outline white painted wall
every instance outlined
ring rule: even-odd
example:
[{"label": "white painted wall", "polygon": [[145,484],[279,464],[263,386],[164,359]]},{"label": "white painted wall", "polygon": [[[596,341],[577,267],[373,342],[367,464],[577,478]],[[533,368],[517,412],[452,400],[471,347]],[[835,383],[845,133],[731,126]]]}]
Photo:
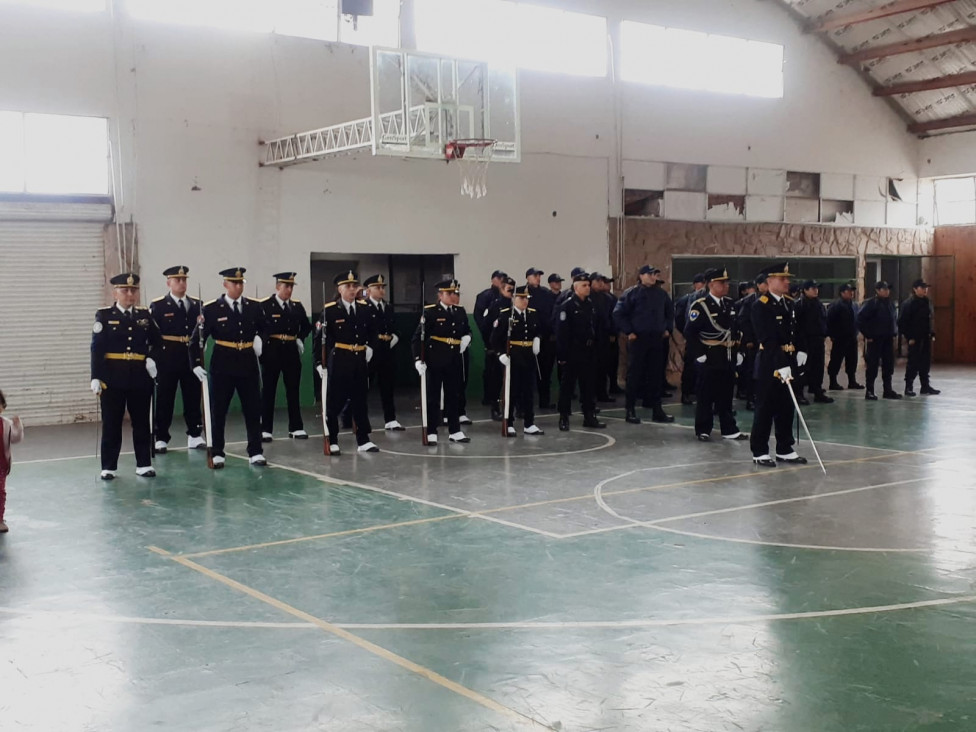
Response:
[{"label": "white painted wall", "polygon": [[[123,217],[133,216],[140,227],[141,259],[149,296],[163,289],[152,274],[175,262],[189,265],[210,297],[218,291],[217,269],[241,263],[263,294],[270,291],[272,273],[288,268],[307,273],[309,251],[455,253],[468,304],[496,266],[520,275],[530,264],[565,273],[574,265],[607,268],[607,217],[618,209],[613,86],[609,79],[584,79],[537,73],[521,73],[523,163],[494,166],[489,175],[489,197],[476,203],[460,197],[457,169],[440,163],[352,156],[280,170],[258,169],[258,139],[344,121],[369,114],[367,50],[300,39],[138,23],[117,14],[77,15],[0,6],[0,109],[109,116],[119,133],[125,172]],[[622,158],[901,177],[916,175],[917,146],[896,115],[812,37],[802,35],[787,14],[768,0],[617,0],[600,3],[566,0],[562,6],[611,15],[611,26],[623,17],[786,44],[786,99],[758,100],[621,84],[619,91],[623,123]],[[307,299],[307,276],[297,290]]]},{"label": "white painted wall", "polygon": [[925,138],[919,142],[919,177],[939,177],[976,174],[976,132],[966,132]]}]

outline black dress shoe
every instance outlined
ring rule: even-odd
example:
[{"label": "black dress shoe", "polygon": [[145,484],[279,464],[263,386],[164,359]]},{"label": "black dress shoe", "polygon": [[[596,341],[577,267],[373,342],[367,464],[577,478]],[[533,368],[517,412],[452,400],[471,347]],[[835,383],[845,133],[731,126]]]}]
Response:
[{"label": "black dress shoe", "polygon": [[698,441],[703,442],[708,442],[711,440],[710,435],[706,434],[697,434],[696,437]]},{"label": "black dress shoe", "polygon": [[941,393],[941,390],[936,389],[930,386],[926,385],[921,387],[920,393],[926,395],[937,395]]},{"label": "black dress shoe", "polygon": [[584,417],[583,426],[588,428],[601,429],[606,428],[606,423],[601,421],[597,420],[595,416]]},{"label": "black dress shoe", "polygon": [[750,439],[749,434],[741,432],[735,437],[723,438],[732,441],[745,441]]},{"label": "black dress shoe", "polygon": [[807,464],[807,459],[801,456],[793,457],[795,458],[783,458],[776,455],[776,461],[791,464]]},{"label": "black dress shoe", "polygon": [[865,399],[867,400],[874,401],[878,399],[878,398],[874,393],[870,391],[866,391],[865,395]]},{"label": "black dress shoe", "polygon": [[491,419],[494,421],[502,421],[502,415],[500,411],[496,406],[491,409]]},{"label": "black dress shoe", "polygon": [[811,402],[803,396],[799,396],[797,399],[797,402],[799,405],[806,406],[810,405]]},{"label": "black dress shoe", "polygon": [[904,392],[904,396],[914,397],[917,396],[916,392],[910,387],[906,387],[905,391]]},{"label": "black dress shoe", "polygon": [[821,392],[814,396],[814,402],[827,404],[834,403],[834,399],[828,397],[825,393]]},{"label": "black dress shoe", "polygon": [[663,398],[670,398],[674,396],[673,392],[669,390],[663,390],[661,394],[662,399]]},{"label": "black dress shoe", "polygon": [[559,431],[569,431],[569,423],[567,417],[559,417]]},{"label": "black dress shoe", "polygon": [[755,465],[760,466],[758,467],[774,468],[777,466],[776,462],[770,458],[760,458],[754,457],[753,460]]},{"label": "black dress shoe", "polygon": [[674,417],[668,413],[664,412],[662,408],[659,406],[653,408],[653,412],[652,421],[660,423],[670,423],[674,422]]},{"label": "black dress shoe", "polygon": [[828,390],[844,390],[844,387],[835,380],[829,382]]},{"label": "black dress shoe", "polygon": [[629,409],[626,411],[625,422],[632,424],[641,424],[642,422],[641,418],[637,416],[635,409]]},{"label": "black dress shoe", "polygon": [[886,390],[883,394],[883,398],[888,399],[895,400],[901,400],[903,396],[892,390]]},{"label": "black dress shoe", "polygon": [[853,390],[861,390],[865,388],[865,386],[855,381],[850,381],[847,388]]},{"label": "black dress shoe", "polygon": [[681,405],[694,405],[695,401],[693,397],[689,395],[682,395],[681,400]]}]

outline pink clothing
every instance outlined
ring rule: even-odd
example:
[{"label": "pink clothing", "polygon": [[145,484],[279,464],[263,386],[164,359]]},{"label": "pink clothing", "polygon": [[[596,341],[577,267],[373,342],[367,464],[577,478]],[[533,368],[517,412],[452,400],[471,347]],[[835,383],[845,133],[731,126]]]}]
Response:
[{"label": "pink clothing", "polygon": [[10,472],[12,463],[10,444],[22,442],[23,436],[23,428],[14,424],[11,420],[4,417],[0,417],[0,441],[4,447],[0,452],[0,523],[4,520],[6,497],[5,485],[7,476]]}]

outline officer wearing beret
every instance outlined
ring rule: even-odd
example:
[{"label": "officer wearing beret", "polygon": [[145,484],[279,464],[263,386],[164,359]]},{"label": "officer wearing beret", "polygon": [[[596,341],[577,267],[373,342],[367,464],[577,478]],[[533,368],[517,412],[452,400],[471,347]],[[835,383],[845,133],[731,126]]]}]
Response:
[{"label": "officer wearing beret", "polygon": [[562,368],[559,396],[559,430],[568,431],[573,393],[578,381],[581,407],[584,415],[583,426],[591,428],[605,428],[607,424],[596,419],[595,387],[596,371],[595,351],[598,328],[597,315],[590,299],[590,274],[585,272],[578,272],[574,277],[570,296],[557,307],[555,314],[557,360]]},{"label": "officer wearing beret", "polygon": [[[261,433],[261,382],[259,360],[263,350],[267,327],[262,305],[259,301],[243,297],[246,268],[233,267],[218,272],[223,279],[224,295],[204,304],[202,315],[203,339],[213,337],[214,345],[210,360],[210,383],[212,399],[211,423],[213,467],[221,470],[225,464],[225,428],[228,410],[235,392],[239,397],[247,434],[247,449],[250,464],[260,466],[267,465],[263,453]],[[206,374],[203,368],[198,366],[194,370],[202,381]]]},{"label": "officer wearing beret", "polygon": [[[696,358],[700,355],[697,351],[698,343],[685,337],[685,348],[681,380],[681,403],[685,405],[693,405],[697,378]],[[696,273],[693,278],[693,291],[685,294],[674,303],[674,316],[676,329],[683,334],[688,321],[688,312],[691,305],[702,296],[702,291],[705,286],[705,280],[704,273]]]},{"label": "officer wearing beret", "polygon": [[838,290],[838,298],[832,302],[827,311],[827,331],[831,341],[831,352],[827,370],[830,390],[841,390],[845,388],[836,380],[843,362],[848,381],[848,389],[856,390],[865,388],[856,379],[858,355],[857,348],[857,329],[854,302],[855,290],[851,284],[842,284]]},{"label": "officer wearing beret", "polygon": [[261,302],[267,329],[268,339],[261,358],[263,380],[262,389],[262,442],[270,442],[273,438],[273,423],[279,377],[283,377],[288,411],[288,436],[295,439],[309,439],[304,427],[300,406],[301,357],[304,352],[304,341],[313,328],[302,303],[292,297],[296,272],[282,272],[275,275],[275,293]]},{"label": "officer wearing beret", "polygon": [[[526,280],[532,305],[538,316],[541,349],[537,358],[538,364],[537,385],[539,406],[542,410],[555,408],[551,396],[552,369],[555,363],[555,338],[552,325],[552,314],[555,306],[556,296],[552,289],[541,285],[542,270],[533,267],[526,270]],[[558,275],[550,275],[549,282],[562,282]]]},{"label": "officer wearing beret", "polygon": [[[798,358],[795,342],[795,318],[792,299],[788,294],[791,275],[788,263],[782,262],[763,269],[769,292],[759,297],[749,311],[758,349],[756,372],[756,398],[753,427],[750,440],[754,464],[764,467],[776,467],[777,462],[804,464],[808,461],[793,450],[795,442],[792,429],[795,409],[789,390],[794,373],[805,358]],[[769,454],[769,437],[774,424],[776,444],[775,462]]]},{"label": "officer wearing beret", "polygon": [[371,427],[368,415],[367,401],[369,364],[373,357],[377,340],[373,315],[368,302],[356,297],[361,287],[355,271],[350,270],[334,278],[338,291],[338,298],[325,304],[321,317],[320,340],[321,346],[314,355],[316,367],[322,377],[328,379],[327,390],[326,418],[331,455],[341,454],[338,442],[339,416],[348,401],[354,426],[358,452],[378,452],[379,448],[370,439]]},{"label": "officer wearing beret", "polygon": [[663,411],[661,404],[664,360],[670,334],[674,327],[674,312],[672,300],[658,284],[656,275],[661,271],[649,265],[643,265],[638,272],[640,282],[623,293],[618,301],[613,314],[616,330],[626,335],[628,343],[628,363],[626,397],[626,422],[640,424],[640,419],[636,413],[637,400],[640,396],[653,411],[653,422],[672,423],[675,418]]},{"label": "officer wearing beret", "polygon": [[130,417],[137,469],[136,474],[143,477],[154,477],[150,416],[153,382],[157,375],[155,360],[161,342],[160,333],[147,308],[135,306],[139,290],[139,276],[133,273],[122,273],[109,280],[115,289],[116,304],[97,310],[92,330],[91,353],[91,390],[100,398],[103,426],[101,445],[101,479],[110,480],[115,478],[122,441],[122,423],[127,409]]},{"label": "officer wearing beret", "polygon": [[908,347],[908,357],[905,375],[905,396],[915,396],[914,383],[916,376],[920,379],[922,394],[934,395],[941,394],[940,390],[933,388],[930,383],[931,347],[935,338],[934,323],[934,310],[928,296],[929,285],[921,278],[912,283],[912,295],[902,303],[899,313],[898,322],[899,333],[906,338]]},{"label": "officer wearing beret", "polygon": [[729,288],[729,276],[725,268],[713,268],[703,273],[708,294],[694,301],[688,309],[688,318],[684,333],[689,343],[695,343],[696,360],[698,372],[695,432],[699,441],[708,441],[714,424],[714,415],[718,414],[722,437],[731,440],[743,440],[748,438],[738,429],[733,410],[733,399],[737,368],[744,358],[737,350],[740,338],[736,322],[735,304],[727,295]]},{"label": "officer wearing beret", "polygon": [[825,343],[827,332],[826,310],[819,297],[820,283],[813,280],[806,280],[802,286],[802,293],[794,304],[797,326],[797,349],[807,354],[807,361],[803,378],[797,390],[798,402],[802,404],[808,403],[803,397],[803,385],[807,386],[816,403],[833,403],[833,399],[827,396],[823,387],[823,381],[825,361]]},{"label": "officer wearing beret", "polygon": [[516,433],[514,422],[516,411],[520,412],[523,419],[525,435],[540,435],[544,432],[534,423],[534,387],[538,374],[537,357],[541,349],[540,324],[539,314],[529,306],[529,286],[518,287],[514,292],[511,306],[501,310],[494,326],[491,339],[492,349],[499,354],[498,359],[502,366],[510,370],[511,378],[511,397],[505,405],[505,418],[508,422],[507,436],[514,437]]},{"label": "officer wearing beret", "polygon": [[383,275],[378,274],[365,279],[364,285],[377,339],[375,352],[370,364],[370,383],[378,383],[386,431],[404,431],[403,426],[397,421],[394,399],[394,392],[396,373],[393,349],[400,340],[396,331],[395,320],[392,306],[385,299],[387,282]]},{"label": "officer wearing beret", "polygon": [[443,387],[445,409],[448,425],[450,443],[466,443],[471,441],[460,428],[459,398],[462,387],[462,355],[469,347],[471,340],[470,328],[464,309],[452,304],[452,295],[460,287],[458,280],[444,280],[437,284],[438,302],[425,306],[411,343],[416,369],[421,379],[427,379],[427,445],[437,445],[437,429],[441,422],[440,395]]},{"label": "officer wearing beret", "polygon": [[865,400],[878,400],[874,390],[880,363],[883,387],[883,398],[900,400],[903,396],[892,389],[892,379],[894,367],[894,341],[896,334],[896,318],[894,305],[890,298],[890,285],[885,281],[878,281],[875,286],[875,296],[865,301],[858,313],[856,320],[858,328],[865,339],[866,389]]},{"label": "officer wearing beret", "polygon": [[151,315],[161,334],[162,340],[157,359],[156,440],[155,447],[157,454],[165,454],[171,439],[170,429],[173,417],[177,387],[181,392],[188,449],[205,448],[206,444],[202,434],[201,401],[201,384],[191,369],[202,364],[202,358],[197,344],[191,338],[201,311],[201,301],[186,294],[189,269],[184,266],[173,266],[163,271],[169,293],[153,300],[150,306]]}]

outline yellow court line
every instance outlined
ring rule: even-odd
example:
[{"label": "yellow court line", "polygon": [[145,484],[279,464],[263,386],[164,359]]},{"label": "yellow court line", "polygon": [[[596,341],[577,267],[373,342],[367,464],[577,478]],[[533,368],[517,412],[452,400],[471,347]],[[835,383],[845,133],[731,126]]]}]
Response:
[{"label": "yellow court line", "polygon": [[178,555],[185,558],[196,558],[255,549],[259,549],[322,539],[348,536],[402,527],[419,525],[452,519],[471,518],[465,514],[451,514],[442,516],[371,526],[316,535],[252,544],[184,554]]},{"label": "yellow court line", "polygon": [[399,666],[488,709],[536,729],[549,730],[553,728],[462,685],[374,643],[366,640],[342,628],[296,608],[284,602],[241,583],[182,556],[172,554],[158,547],[148,546],[149,550],[262,602],[313,625],[370,653]]}]

